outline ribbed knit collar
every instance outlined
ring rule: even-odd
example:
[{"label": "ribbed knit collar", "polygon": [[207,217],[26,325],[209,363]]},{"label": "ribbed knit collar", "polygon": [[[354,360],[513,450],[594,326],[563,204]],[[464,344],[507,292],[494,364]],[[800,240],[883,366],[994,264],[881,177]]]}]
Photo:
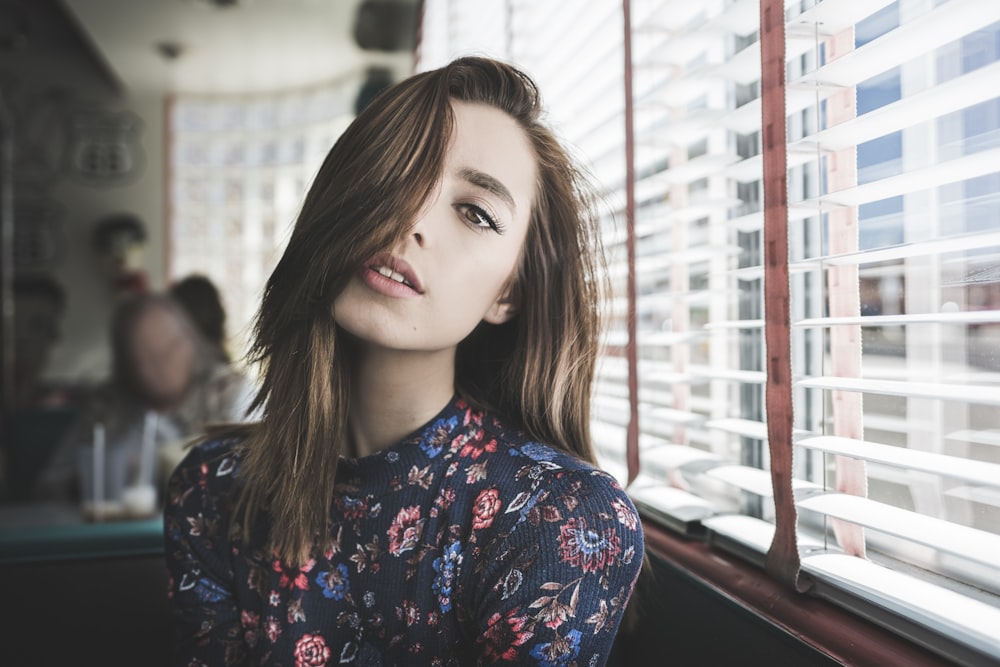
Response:
[{"label": "ribbed knit collar", "polygon": [[453,442],[468,425],[469,405],[456,394],[449,401],[434,417],[395,444],[371,454],[355,458],[345,458],[341,460],[341,468],[345,473],[358,476],[366,486],[372,481],[397,474],[401,470],[408,470],[413,466],[424,467],[447,451]]}]

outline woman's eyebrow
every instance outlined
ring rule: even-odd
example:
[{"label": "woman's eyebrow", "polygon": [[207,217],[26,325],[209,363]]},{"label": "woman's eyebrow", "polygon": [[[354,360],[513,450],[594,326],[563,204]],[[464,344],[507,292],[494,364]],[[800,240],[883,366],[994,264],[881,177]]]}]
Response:
[{"label": "woman's eyebrow", "polygon": [[494,177],[484,172],[471,168],[466,167],[459,170],[458,175],[464,180],[497,196],[505,202],[514,214],[516,212],[516,207],[514,199],[508,188],[500,181]]}]

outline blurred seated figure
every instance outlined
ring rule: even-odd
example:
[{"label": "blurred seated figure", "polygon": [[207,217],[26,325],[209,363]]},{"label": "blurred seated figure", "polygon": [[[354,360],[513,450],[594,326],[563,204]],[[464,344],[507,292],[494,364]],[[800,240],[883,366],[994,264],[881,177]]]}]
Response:
[{"label": "blurred seated figure", "polygon": [[220,360],[229,363],[231,358],[226,346],[227,342],[226,327],[226,313],[218,289],[208,277],[198,274],[191,274],[173,284],[169,291],[170,295],[182,305],[207,342]]},{"label": "blurred seated figure", "polygon": [[109,286],[115,294],[120,296],[148,291],[149,287],[148,275],[140,267],[140,259],[146,248],[147,236],[145,223],[137,216],[131,213],[120,212],[107,216],[98,221],[92,232],[92,240],[96,256],[99,260],[100,268],[108,278]]},{"label": "blurred seated figure", "polygon": [[[35,487],[35,500],[54,499],[82,502],[86,514],[88,505],[112,519],[119,513],[139,515],[152,514],[150,493],[158,505],[160,488],[185,442],[197,437],[209,423],[245,421],[255,388],[249,378],[233,366],[218,359],[181,306],[170,295],[143,293],[125,297],[116,308],[111,325],[112,370],[110,379],[95,391]],[[139,488],[138,510],[130,511],[128,492]]]},{"label": "blurred seated figure", "polygon": [[10,419],[9,441],[5,442],[3,499],[13,501],[26,500],[31,485],[47,462],[54,448],[73,416],[72,398],[66,389],[45,381],[44,374],[49,363],[52,349],[60,340],[60,327],[66,305],[66,295],[63,286],[48,274],[21,273],[13,277],[13,336],[14,354],[12,399],[8,406]]},{"label": "blurred seated figure", "polygon": [[14,342],[15,348],[14,371],[14,394],[15,408],[29,407],[48,404],[57,399],[42,380],[52,349],[60,337],[60,326],[66,305],[65,289],[55,279],[45,274],[21,274],[14,277],[13,285],[14,307]]}]

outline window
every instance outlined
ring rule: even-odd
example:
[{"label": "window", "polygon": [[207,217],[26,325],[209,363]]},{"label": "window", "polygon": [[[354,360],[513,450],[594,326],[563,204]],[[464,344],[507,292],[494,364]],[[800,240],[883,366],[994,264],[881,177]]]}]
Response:
[{"label": "window", "polygon": [[[461,53],[487,53],[514,61],[538,80],[558,132],[580,150],[605,192],[609,210],[604,231],[615,289],[595,397],[593,434],[604,465],[620,477],[649,523],[704,539],[763,565],[780,521],[770,470],[775,446],[791,450],[790,487],[802,577],[821,595],[969,665],[1000,654],[1000,329],[1000,3],[971,0],[785,0],[783,88],[775,92],[762,83],[761,0],[635,1],[496,1],[488,33],[506,35],[488,48],[474,42],[478,13],[450,2],[425,0],[425,15],[437,21],[419,46],[418,69],[432,68]],[[775,307],[765,274],[766,166],[781,154],[787,168],[787,247],[788,319],[781,357],[789,362],[793,429],[785,445],[768,441],[768,391],[778,380],[768,367],[766,320]],[[786,141],[769,147],[762,124],[764,103],[780,105],[783,91]],[[629,470],[629,446],[638,452],[639,468]]]},{"label": "window", "polygon": [[274,95],[181,96],[169,106],[172,140],[168,275],[174,280],[194,272],[205,274],[219,287],[226,306],[230,347],[239,362],[240,352],[246,350],[251,321],[267,278],[279,258],[305,192],[327,151],[353,117],[354,96],[360,84],[354,80],[326,87]]}]

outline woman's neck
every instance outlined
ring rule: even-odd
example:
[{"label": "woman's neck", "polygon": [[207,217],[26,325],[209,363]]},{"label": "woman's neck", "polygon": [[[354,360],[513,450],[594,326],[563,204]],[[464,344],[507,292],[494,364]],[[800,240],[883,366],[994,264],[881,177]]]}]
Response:
[{"label": "woman's neck", "polygon": [[349,430],[356,456],[371,454],[391,446],[424,424],[442,410],[454,394],[455,351],[454,348],[430,353],[413,353],[379,349],[359,351],[352,385]]}]

